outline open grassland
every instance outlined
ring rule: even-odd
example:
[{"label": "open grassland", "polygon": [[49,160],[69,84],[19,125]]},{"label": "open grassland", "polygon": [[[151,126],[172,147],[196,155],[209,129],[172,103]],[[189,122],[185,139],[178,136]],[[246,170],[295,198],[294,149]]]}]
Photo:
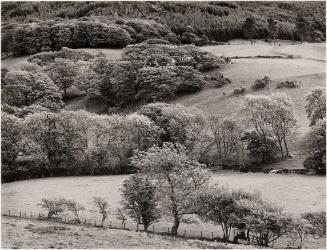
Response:
[{"label": "open grassland", "polygon": [[[12,214],[19,215],[19,211],[26,212],[29,218],[31,211],[35,217],[40,213],[46,214],[44,210],[37,205],[43,197],[52,198],[63,197],[73,199],[84,205],[86,209],[81,215],[81,219],[93,224],[95,220],[100,222],[100,217],[93,204],[92,199],[95,196],[100,196],[107,200],[110,205],[110,214],[106,223],[107,227],[112,220],[112,226],[119,227],[120,223],[115,217],[115,209],[119,207],[121,198],[120,190],[122,183],[127,177],[126,175],[110,176],[64,177],[31,180],[2,184],[2,213],[7,213],[10,209]],[[253,192],[261,192],[264,199],[273,202],[278,205],[284,207],[285,211],[295,215],[299,215],[304,212],[324,211],[325,207],[326,185],[324,177],[318,176],[284,175],[256,173],[243,173],[223,171],[217,173],[213,173],[212,181],[233,189],[241,189]],[[185,234],[192,237],[199,237],[202,230],[203,237],[211,238],[212,233],[216,237],[221,237],[222,233],[219,227],[215,225],[201,222],[194,217],[194,223],[190,224],[182,223],[178,231],[179,236]],[[162,220],[155,224],[155,232],[167,232],[167,228],[171,227],[172,223],[166,220]],[[305,244],[312,248],[324,248],[324,241],[309,239]],[[283,247],[288,244],[288,239],[281,239],[276,242],[275,247],[279,246]],[[127,228],[136,229],[136,224],[130,220],[126,220]],[[31,236],[25,236],[20,242],[33,242]],[[15,230],[13,226],[8,223],[1,226]],[[167,248],[173,247],[178,248],[179,246],[175,245],[173,246],[167,245]],[[7,241],[13,242],[17,241],[9,238]],[[138,237],[136,232],[131,238]],[[127,247],[122,242],[121,247]],[[99,230],[97,232],[101,233],[103,231]],[[15,239],[19,238],[16,234]],[[79,247],[73,243],[75,247]]]},{"label": "open grassland", "polygon": [[58,223],[14,218],[2,217],[2,238],[1,242],[2,248],[44,248],[72,248],[76,249],[108,248],[167,248],[217,248],[221,249],[236,248],[248,248],[251,246],[246,246],[196,240],[187,240],[165,236],[154,235],[141,232],[107,229],[83,226],[71,225],[63,225]]},{"label": "open grassland", "polygon": [[[44,211],[37,205],[43,197],[51,198],[62,197],[74,199],[82,203],[87,209],[84,213],[91,215],[90,210],[94,210],[94,206],[91,199],[95,196],[102,196],[108,201],[112,209],[119,207],[119,202],[121,198],[119,190],[122,186],[123,181],[127,178],[127,175],[116,175],[112,176],[63,177],[49,178],[30,180],[2,184],[2,211],[6,212],[9,210],[18,212],[23,211],[39,213]],[[258,191],[262,193],[263,198],[285,208],[286,211],[298,215],[304,212],[312,212],[325,210],[325,202],[326,188],[325,177],[318,176],[294,175],[287,175],[256,173],[244,173],[225,171],[213,173],[212,180],[222,185],[226,185],[233,189],[241,189],[254,192]]]}]

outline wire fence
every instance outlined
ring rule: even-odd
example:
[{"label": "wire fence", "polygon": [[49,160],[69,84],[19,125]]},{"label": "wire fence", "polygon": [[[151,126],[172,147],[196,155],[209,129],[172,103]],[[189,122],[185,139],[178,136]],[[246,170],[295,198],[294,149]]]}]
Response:
[{"label": "wire fence", "polygon": [[[10,210],[2,212],[2,216],[12,217],[19,218],[34,219],[42,221],[48,221],[61,223],[66,224],[77,224],[90,226],[95,227],[101,227],[111,229],[115,229],[133,231],[139,232],[141,231],[145,231],[143,226],[134,222],[128,221],[107,220],[106,219],[102,226],[102,220],[98,218],[92,218],[80,217],[78,222],[77,218],[70,215],[63,215],[49,218],[43,213],[39,213],[23,211],[15,211]],[[182,228],[178,230],[176,237],[191,239],[213,241],[219,242],[223,242],[223,238],[221,234],[213,231],[199,230],[194,230]],[[147,231],[149,233],[163,235],[172,235],[172,227],[168,226],[160,225],[159,223],[150,225]],[[235,229],[232,236],[235,237]]]}]

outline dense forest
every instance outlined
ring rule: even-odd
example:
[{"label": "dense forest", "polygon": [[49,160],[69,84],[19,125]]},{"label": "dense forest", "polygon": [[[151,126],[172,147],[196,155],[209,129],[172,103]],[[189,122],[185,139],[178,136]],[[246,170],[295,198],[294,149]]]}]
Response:
[{"label": "dense forest", "polygon": [[[201,45],[227,41],[231,39],[240,38],[271,39],[272,37],[280,39],[318,41],[325,40],[326,33],[325,15],[326,5],[324,1],[319,2],[178,2],[31,2],[2,2],[2,52],[16,55],[33,54],[43,51],[58,50],[63,47],[77,48],[88,47],[124,47],[129,44],[136,43],[155,38],[163,39],[174,44],[190,44]],[[249,30],[249,17],[251,25]]]}]

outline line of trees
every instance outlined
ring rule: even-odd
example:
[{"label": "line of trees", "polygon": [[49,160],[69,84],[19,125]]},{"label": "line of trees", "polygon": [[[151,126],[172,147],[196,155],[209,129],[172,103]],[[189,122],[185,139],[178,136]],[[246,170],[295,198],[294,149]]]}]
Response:
[{"label": "line of trees", "polygon": [[62,111],[58,113],[54,113],[36,106],[29,106],[29,109],[23,108],[10,109],[9,105],[2,107],[2,145],[3,181],[17,180],[23,177],[39,177],[57,175],[105,174],[133,172],[137,169],[131,165],[131,159],[137,150],[144,150],[155,145],[161,146],[164,142],[179,143],[185,147],[188,155],[208,165],[243,168],[248,168],[254,165],[271,161],[278,156],[287,157],[289,153],[287,142],[295,123],[290,104],[286,97],[280,96],[248,96],[244,106],[246,117],[257,131],[248,134],[233,120],[216,117],[207,118],[199,109],[176,104],[154,103],[143,106],[134,113],[127,115],[98,115],[82,111]]},{"label": "line of trees", "polygon": [[[219,2],[193,2],[179,3],[175,2],[117,3],[100,2],[80,3],[59,3],[4,3],[2,7],[2,21],[37,22],[55,19],[78,19],[85,20],[93,18],[105,23],[109,20],[133,19],[139,19],[139,22],[150,22],[143,19],[156,19],[157,25],[155,29],[149,24],[144,25],[145,29],[139,24],[134,24],[124,29],[135,39],[139,41],[148,33],[143,30],[151,30],[152,35],[161,30],[163,25],[173,32],[167,38],[172,38],[179,42],[193,43],[197,44],[200,40],[205,41],[213,40],[218,41],[226,41],[237,38],[248,38],[248,33],[244,27],[244,23],[252,19],[255,24],[251,37],[257,39],[276,38],[293,40],[294,39],[324,40],[326,35],[325,24],[325,12],[326,6],[324,2],[309,2],[301,3],[297,2],[287,3],[243,3],[235,2],[231,3]],[[3,37],[11,34],[8,32],[4,32]],[[66,26],[62,33],[67,34]]]}]

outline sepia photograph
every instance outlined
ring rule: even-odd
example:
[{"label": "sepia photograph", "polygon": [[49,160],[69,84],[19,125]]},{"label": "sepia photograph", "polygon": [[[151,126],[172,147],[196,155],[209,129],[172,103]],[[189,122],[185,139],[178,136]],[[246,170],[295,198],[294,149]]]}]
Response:
[{"label": "sepia photograph", "polygon": [[285,249],[326,249],[326,1],[54,1],[17,1],[1,0],[1,249]]}]

